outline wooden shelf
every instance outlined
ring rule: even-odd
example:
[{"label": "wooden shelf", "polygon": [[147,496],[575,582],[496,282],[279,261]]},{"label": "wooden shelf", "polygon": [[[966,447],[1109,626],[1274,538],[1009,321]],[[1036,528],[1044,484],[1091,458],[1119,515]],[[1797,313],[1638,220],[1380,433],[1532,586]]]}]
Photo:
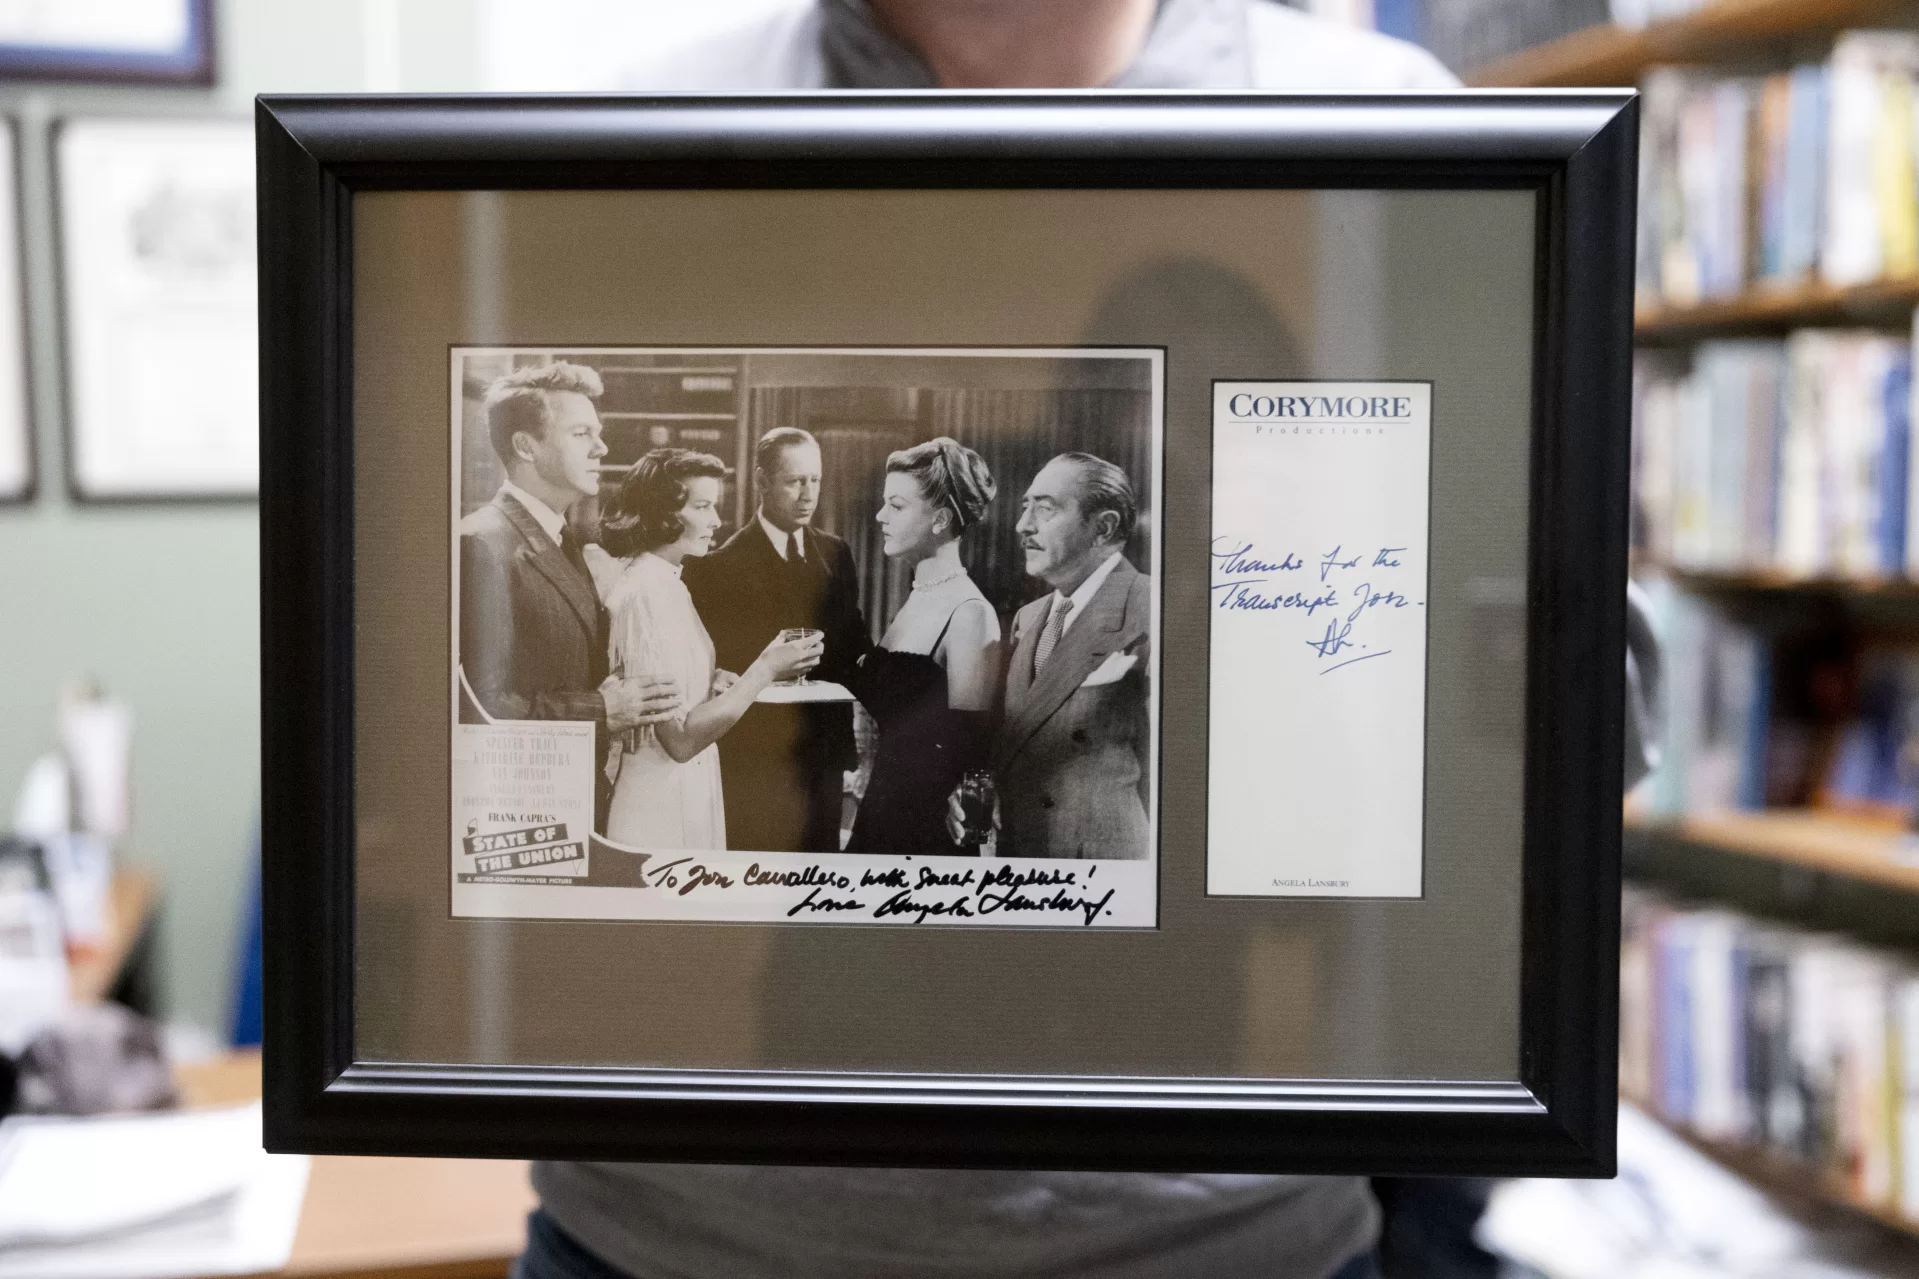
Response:
[{"label": "wooden shelf", "polygon": [[1465,78],[1469,85],[1491,87],[1564,87],[1634,85],[1648,68],[1661,63],[1715,61],[1761,46],[1856,26],[1868,26],[1915,15],[1912,0],[1719,0],[1692,14],[1635,31],[1608,25],[1589,27],[1474,69]]},{"label": "wooden shelf", "polygon": [[1641,341],[1681,340],[1723,333],[1783,331],[1797,326],[1842,323],[1908,326],[1913,308],[1919,305],[1919,277],[1904,277],[1845,288],[1815,283],[1791,288],[1761,288],[1732,299],[1703,302],[1691,306],[1642,308],[1635,315],[1635,337]]},{"label": "wooden shelf", "polygon": [[1919,1235],[1919,1222],[1907,1217],[1891,1204],[1875,1204],[1857,1197],[1841,1179],[1820,1173],[1782,1155],[1750,1145],[1707,1137],[1656,1112],[1644,1099],[1628,1098],[1646,1115],[1708,1157],[1739,1176],[1801,1208],[1818,1207],[1859,1215],[1907,1236]]},{"label": "wooden shelf", "polygon": [[1681,585],[1701,593],[1749,592],[1842,595],[1905,600],[1919,599],[1919,580],[1902,577],[1867,577],[1803,576],[1773,569],[1705,571],[1664,567],[1662,571]]},{"label": "wooden shelf", "polygon": [[1683,841],[1770,862],[1794,866],[1919,895],[1919,863],[1905,863],[1897,857],[1902,833],[1881,822],[1806,810],[1771,810],[1762,812],[1740,812],[1685,818],[1673,823],[1629,813],[1625,819],[1627,828],[1665,834]]}]

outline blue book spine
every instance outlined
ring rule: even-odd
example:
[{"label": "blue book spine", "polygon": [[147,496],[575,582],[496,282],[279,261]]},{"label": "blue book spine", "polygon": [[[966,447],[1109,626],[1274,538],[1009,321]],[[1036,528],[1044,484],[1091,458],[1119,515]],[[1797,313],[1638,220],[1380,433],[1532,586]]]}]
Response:
[{"label": "blue book spine", "polygon": [[1737,801],[1740,808],[1752,812],[1766,808],[1767,774],[1767,749],[1773,674],[1771,646],[1762,635],[1748,635],[1746,642],[1751,645],[1751,675],[1750,694],[1741,746]]},{"label": "blue book spine", "polygon": [[1793,69],[1791,81],[1788,135],[1779,255],[1779,276],[1794,279],[1811,271],[1816,264],[1818,247],[1821,238],[1825,183],[1825,119],[1826,75],[1823,66],[1809,65]]},{"label": "blue book spine", "polygon": [[1784,226],[1786,191],[1786,158],[1790,132],[1790,78],[1787,82],[1787,129],[1782,135],[1765,134],[1765,127],[1772,121],[1767,109],[1775,99],[1771,91],[1778,81],[1770,79],[1760,93],[1760,125],[1764,147],[1761,157],[1761,172],[1757,175],[1760,205],[1759,240],[1755,257],[1760,276],[1770,278],[1780,276],[1782,268],[1781,242]]},{"label": "blue book spine", "polygon": [[1661,1111],[1670,1118],[1683,1122],[1691,1120],[1694,1091],[1690,976],[1692,945],[1685,923],[1668,926],[1660,948],[1663,952],[1658,979],[1661,1064]]},{"label": "blue book spine", "polygon": [[1901,575],[1907,563],[1907,515],[1910,449],[1910,399],[1913,369],[1910,350],[1904,350],[1892,363],[1881,390],[1885,431],[1879,479],[1879,516],[1878,559],[1881,572]]}]

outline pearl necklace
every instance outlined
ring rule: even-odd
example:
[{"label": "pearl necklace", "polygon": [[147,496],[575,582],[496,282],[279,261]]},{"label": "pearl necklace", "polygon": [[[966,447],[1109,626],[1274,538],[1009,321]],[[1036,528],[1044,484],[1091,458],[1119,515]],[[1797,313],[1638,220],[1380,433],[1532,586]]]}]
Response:
[{"label": "pearl necklace", "polygon": [[942,576],[921,581],[916,579],[912,584],[912,589],[916,591],[935,587],[966,575],[965,567],[961,566]]}]

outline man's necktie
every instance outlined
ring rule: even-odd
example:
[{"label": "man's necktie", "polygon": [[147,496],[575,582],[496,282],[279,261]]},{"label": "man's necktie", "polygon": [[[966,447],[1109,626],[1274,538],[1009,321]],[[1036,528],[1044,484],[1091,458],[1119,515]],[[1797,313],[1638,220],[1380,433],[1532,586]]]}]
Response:
[{"label": "man's necktie", "polygon": [[1071,598],[1061,598],[1048,615],[1039,636],[1034,655],[1034,677],[1038,677],[1058,644],[1063,633],[1066,618],[1074,606]]},{"label": "man's necktie", "polygon": [[563,526],[560,542],[561,553],[589,585],[592,581],[591,572],[586,562],[581,545],[577,539],[571,526]]}]

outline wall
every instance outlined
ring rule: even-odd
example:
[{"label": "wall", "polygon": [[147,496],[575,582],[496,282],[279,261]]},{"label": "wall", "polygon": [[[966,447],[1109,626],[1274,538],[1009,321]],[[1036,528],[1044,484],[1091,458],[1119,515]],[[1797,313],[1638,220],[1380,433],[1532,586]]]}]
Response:
[{"label": "wall", "polygon": [[[165,1011],[211,1030],[224,1030],[257,804],[259,760],[257,520],[253,504],[79,505],[67,495],[48,125],[63,114],[248,113],[255,92],[471,88],[475,55],[470,0],[373,0],[332,4],[303,0],[222,0],[215,12],[221,82],[213,91],[0,86],[0,109],[20,121],[24,264],[39,499],[26,506],[0,506],[0,816],[10,813],[16,786],[31,760],[51,745],[57,692],[68,678],[89,673],[135,709],[134,820],[128,859],[157,869],[164,883],[159,977]],[[184,370],[182,394],[221,370]]]},{"label": "wall", "polygon": [[[219,82],[211,91],[0,85],[0,111],[19,120],[29,358],[40,494],[33,504],[0,508],[0,821],[10,814],[16,786],[31,761],[51,745],[58,688],[71,677],[90,674],[136,710],[135,813],[128,860],[157,869],[164,882],[160,978],[165,1012],[218,1032],[225,1027],[258,795],[257,517],[252,504],[82,506],[67,496],[48,129],[54,119],[71,114],[250,113],[253,96],[265,92],[468,92],[485,89],[576,91],[617,82],[624,47],[639,55],[664,32],[684,40],[788,0],[711,0],[693,12],[673,0],[214,0]],[[189,395],[193,377],[219,377],[211,368],[182,379]]]}]

